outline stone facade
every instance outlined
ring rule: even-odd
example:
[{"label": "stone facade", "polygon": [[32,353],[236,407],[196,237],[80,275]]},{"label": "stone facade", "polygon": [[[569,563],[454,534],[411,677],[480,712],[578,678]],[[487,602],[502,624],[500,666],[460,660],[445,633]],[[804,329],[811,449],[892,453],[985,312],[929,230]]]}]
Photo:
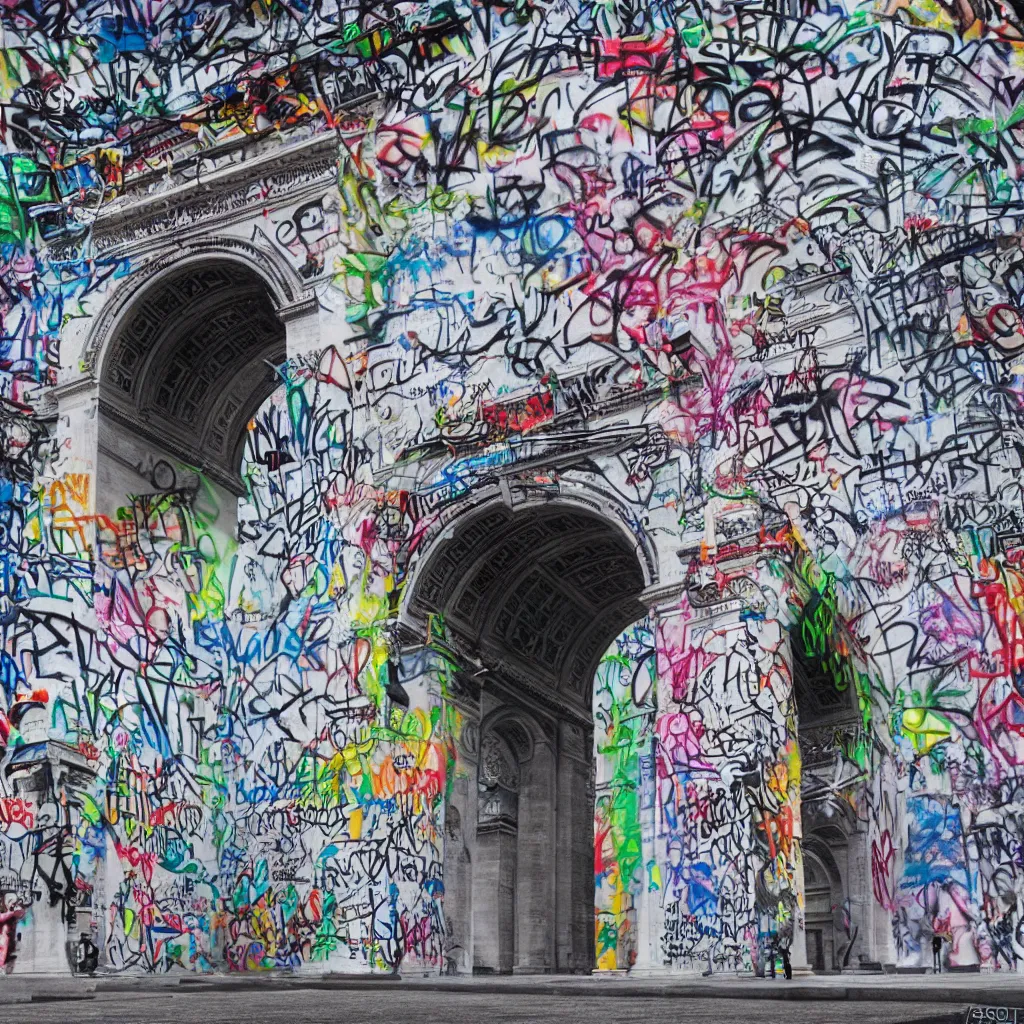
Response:
[{"label": "stone facade", "polygon": [[[132,20],[76,10],[70,27],[33,8],[5,21],[10,139],[4,280],[0,889],[7,970],[73,970],[77,936],[91,933],[105,970],[758,971],[781,945],[799,970],[921,968],[939,934],[952,967],[1014,971],[1024,956],[1022,600],[1020,216],[1013,101],[1020,34],[1008,12],[855,8],[515,5],[462,3],[347,14],[322,6],[287,17],[214,5],[195,24],[176,10]],[[206,32],[221,41],[206,65],[185,42]]]}]

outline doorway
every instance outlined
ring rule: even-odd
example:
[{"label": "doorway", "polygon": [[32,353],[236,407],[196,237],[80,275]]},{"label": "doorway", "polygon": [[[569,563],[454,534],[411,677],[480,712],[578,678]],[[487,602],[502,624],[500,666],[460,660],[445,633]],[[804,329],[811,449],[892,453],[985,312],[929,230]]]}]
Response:
[{"label": "doorway", "polygon": [[834,923],[834,881],[824,864],[815,854],[805,849],[804,855],[805,910],[808,964],[815,972],[822,973],[837,970],[836,957],[836,939]]},{"label": "doorway", "polygon": [[[808,927],[806,933],[808,964],[817,973],[823,973],[826,969],[826,954],[824,938],[824,934],[821,928]],[[827,961],[831,962],[830,954]]]}]

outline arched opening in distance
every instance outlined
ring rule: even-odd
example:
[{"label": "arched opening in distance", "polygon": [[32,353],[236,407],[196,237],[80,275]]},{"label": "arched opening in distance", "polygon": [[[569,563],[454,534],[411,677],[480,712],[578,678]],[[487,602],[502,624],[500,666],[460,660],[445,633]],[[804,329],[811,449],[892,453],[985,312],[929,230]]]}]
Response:
[{"label": "arched opening in distance", "polygon": [[832,676],[825,670],[820,659],[808,654],[797,634],[792,643],[792,670],[801,762],[801,813],[802,817],[806,947],[807,965],[816,973],[834,973],[848,967],[858,947],[859,925],[851,911],[850,894],[851,864],[851,832],[856,826],[850,806],[837,795],[841,788],[836,774],[838,734],[856,724],[858,712],[854,693],[838,690]]},{"label": "arched opening in distance", "polygon": [[259,274],[235,260],[212,258],[165,273],[133,298],[105,352],[99,375],[97,513],[116,518],[117,510],[156,495],[159,502],[172,493],[192,503],[200,496],[208,506],[217,506],[218,531],[233,534],[236,498],[244,491],[240,468],[248,422],[277,384],[275,369],[286,357],[285,331],[266,283]]},{"label": "arched opening in distance", "polygon": [[417,573],[411,600],[413,616],[443,625],[446,652],[460,666],[455,693],[468,723],[461,752],[465,769],[454,788],[449,809],[459,828],[449,828],[445,853],[446,922],[457,966],[480,973],[589,972],[594,966],[594,775],[592,685],[598,662],[616,635],[647,612],[638,599],[646,584],[636,546],[618,525],[595,512],[557,502],[516,508],[494,503],[457,521]]},{"label": "arched opening in distance", "polygon": [[807,963],[815,973],[831,973],[840,971],[848,959],[850,938],[844,925],[844,901],[842,873],[836,858],[845,858],[848,844],[842,830],[834,826],[822,824],[804,837],[804,883]]}]

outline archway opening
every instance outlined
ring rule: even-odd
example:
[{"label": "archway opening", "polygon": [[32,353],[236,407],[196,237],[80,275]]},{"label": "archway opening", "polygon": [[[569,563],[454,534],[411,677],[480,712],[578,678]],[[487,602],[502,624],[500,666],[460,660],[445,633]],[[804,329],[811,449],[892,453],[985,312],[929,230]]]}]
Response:
[{"label": "archway opening", "polygon": [[590,972],[594,966],[594,771],[592,688],[597,665],[616,635],[647,612],[638,598],[646,585],[640,554],[625,529],[605,516],[559,502],[516,509],[497,503],[456,520],[418,573],[410,604],[413,617],[430,621],[434,636],[442,626],[445,655],[459,666],[456,696],[469,727],[460,754],[464,765],[449,804],[460,829],[448,831],[445,853],[445,917],[457,968],[482,973]]},{"label": "archway opening", "polygon": [[843,798],[843,779],[837,767],[843,764],[840,752],[842,734],[857,725],[856,695],[837,688],[834,677],[825,668],[820,657],[815,657],[795,634],[793,640],[791,660],[801,762],[801,804],[805,910],[805,930],[807,965],[816,973],[829,974],[848,968],[862,944],[858,942],[860,926],[851,901],[851,838],[858,826],[851,808]]},{"label": "archway opening", "polygon": [[804,838],[803,849],[806,938],[808,966],[816,973],[826,974],[840,972],[849,962],[849,955],[852,951],[848,923],[849,911],[844,906],[845,899],[843,874],[838,860],[845,860],[848,853],[847,837],[840,827],[819,822]]},{"label": "archway opening", "polygon": [[153,505],[164,510],[169,500],[206,509],[206,517],[226,537],[234,534],[237,498],[244,492],[241,463],[248,422],[278,383],[275,368],[286,359],[286,335],[268,286],[259,274],[235,260],[213,258],[168,272],[140,291],[123,315],[100,366],[98,432],[97,513],[109,522],[125,521],[127,507],[138,531],[154,514]]}]

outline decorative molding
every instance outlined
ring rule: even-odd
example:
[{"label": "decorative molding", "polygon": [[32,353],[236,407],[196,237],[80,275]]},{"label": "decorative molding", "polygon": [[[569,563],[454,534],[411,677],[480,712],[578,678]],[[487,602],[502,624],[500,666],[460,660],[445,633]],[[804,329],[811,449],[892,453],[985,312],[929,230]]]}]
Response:
[{"label": "decorative molding", "polygon": [[286,324],[292,321],[319,313],[319,301],[315,295],[305,296],[290,304],[278,308],[276,312],[280,320]]},{"label": "decorative molding", "polygon": [[[230,164],[256,160],[265,153],[279,150],[283,144],[294,144],[325,134],[312,121],[290,127],[285,131],[269,127],[210,143],[176,125],[162,131],[134,135],[125,140],[125,173],[119,197],[151,193],[185,182],[206,178]],[[344,112],[350,117],[336,121],[338,131],[346,134],[366,122],[385,97],[380,91],[358,80],[348,68],[325,69],[315,58],[307,65],[308,56],[299,58],[296,70],[314,74],[321,93],[336,116]]]},{"label": "decorative molding", "polygon": [[700,586],[690,586],[689,591],[690,605],[695,608],[706,608],[738,601],[749,607],[763,602],[762,590],[747,576],[737,575],[730,577],[723,586],[713,581]]},{"label": "decorative molding", "polygon": [[661,606],[668,604],[678,605],[686,591],[686,582],[682,579],[661,583],[657,583],[645,589],[638,595],[637,600],[646,606],[653,612],[660,610]]},{"label": "decorative molding", "polygon": [[104,209],[97,217],[91,228],[91,247],[96,255],[114,255],[137,247],[140,241],[149,242],[170,231],[176,235],[193,227],[203,231],[259,213],[278,199],[292,205],[333,184],[336,178],[338,143],[333,135],[327,134],[309,139],[291,147],[272,149],[262,156],[212,173],[209,178],[175,186],[165,192]]},{"label": "decorative molding", "polygon": [[488,787],[498,786],[514,792],[518,792],[520,783],[520,775],[518,759],[514,755],[505,739],[492,730],[488,730],[481,739],[478,769],[479,782]]},{"label": "decorative molding", "polygon": [[58,407],[63,408],[68,403],[79,397],[84,397],[88,399],[95,399],[98,395],[98,381],[91,376],[82,376],[64,383],[59,383],[47,391],[47,396],[57,403]]}]

